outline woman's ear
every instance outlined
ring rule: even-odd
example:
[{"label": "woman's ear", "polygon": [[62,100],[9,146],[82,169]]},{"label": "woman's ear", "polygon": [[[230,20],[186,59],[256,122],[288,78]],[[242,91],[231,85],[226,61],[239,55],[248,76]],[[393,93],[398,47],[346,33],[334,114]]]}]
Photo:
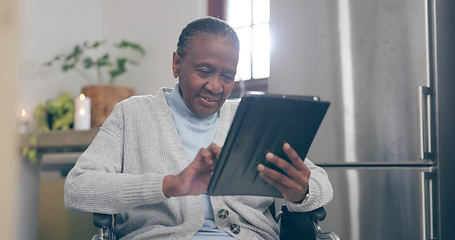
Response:
[{"label": "woman's ear", "polygon": [[177,52],[174,52],[173,55],[173,62],[172,64],[173,74],[176,79],[179,75],[179,72],[180,68],[181,58]]}]

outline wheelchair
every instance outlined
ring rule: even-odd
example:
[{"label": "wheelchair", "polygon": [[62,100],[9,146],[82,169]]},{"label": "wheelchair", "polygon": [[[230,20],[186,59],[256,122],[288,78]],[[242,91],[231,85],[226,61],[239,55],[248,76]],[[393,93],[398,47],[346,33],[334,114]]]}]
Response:
[{"label": "wheelchair", "polygon": [[[318,239],[341,240],[334,232],[323,232],[319,224],[319,222],[324,220],[326,216],[326,210],[322,207],[310,212],[289,212],[286,206],[283,204],[281,211],[276,215],[276,219],[280,226],[280,240],[314,240]],[[93,216],[94,225],[100,229],[100,233],[93,236],[92,240],[116,240],[114,233],[114,215],[94,213]],[[275,213],[274,204],[271,208],[272,213]]]}]

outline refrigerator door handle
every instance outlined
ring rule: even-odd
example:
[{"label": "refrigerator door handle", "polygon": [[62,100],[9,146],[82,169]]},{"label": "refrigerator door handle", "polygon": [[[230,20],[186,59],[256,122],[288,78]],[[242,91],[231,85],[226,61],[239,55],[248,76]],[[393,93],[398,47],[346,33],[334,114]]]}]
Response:
[{"label": "refrigerator door handle", "polygon": [[436,191],[436,182],[437,180],[435,172],[422,172],[421,175],[420,187],[421,187],[420,193],[421,197],[421,220],[422,240],[437,240],[437,223],[435,214],[437,210],[436,201],[435,203],[436,195],[435,197]]},{"label": "refrigerator door handle", "polygon": [[431,107],[431,102],[433,91],[431,88],[423,86],[419,86],[419,111],[420,145],[420,152],[419,157],[424,160],[434,160],[435,156],[433,152],[433,144],[432,140],[433,140],[432,136],[433,134],[432,130]]}]

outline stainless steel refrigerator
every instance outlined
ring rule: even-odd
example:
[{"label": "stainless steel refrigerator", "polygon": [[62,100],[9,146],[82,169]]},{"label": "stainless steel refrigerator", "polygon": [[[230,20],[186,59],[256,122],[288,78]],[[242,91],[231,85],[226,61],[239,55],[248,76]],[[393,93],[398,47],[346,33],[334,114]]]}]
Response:
[{"label": "stainless steel refrigerator", "polygon": [[271,0],[271,75],[269,81],[269,92],[305,95],[316,95],[332,103],[307,157],[327,170],[334,188],[334,199],[326,208],[329,216],[322,224],[325,229],[336,232],[342,239],[350,240],[437,239],[455,239],[454,227],[455,179],[454,131],[455,93],[455,56],[454,52],[455,6],[454,1],[430,0],[357,0],[283,1]]}]

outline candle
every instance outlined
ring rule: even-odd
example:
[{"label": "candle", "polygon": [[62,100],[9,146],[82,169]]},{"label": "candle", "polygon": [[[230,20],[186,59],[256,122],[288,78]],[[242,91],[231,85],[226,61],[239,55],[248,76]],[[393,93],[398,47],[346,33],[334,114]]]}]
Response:
[{"label": "candle", "polygon": [[28,129],[28,117],[29,117],[27,113],[23,108],[21,111],[20,119],[19,117],[18,131],[20,134],[24,134],[27,133]]},{"label": "candle", "polygon": [[74,129],[77,130],[89,130],[91,126],[91,102],[90,98],[85,96],[85,95],[81,93],[79,97],[75,99],[75,110]]}]

